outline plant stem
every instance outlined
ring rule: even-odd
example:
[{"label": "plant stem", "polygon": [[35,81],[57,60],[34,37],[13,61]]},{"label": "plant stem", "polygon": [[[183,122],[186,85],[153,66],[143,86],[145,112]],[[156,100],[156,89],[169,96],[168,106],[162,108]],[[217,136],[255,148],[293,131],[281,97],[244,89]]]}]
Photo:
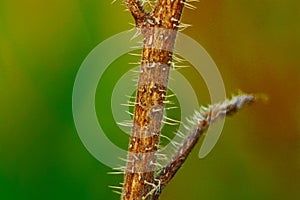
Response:
[{"label": "plant stem", "polygon": [[145,12],[138,0],[125,0],[125,1],[135,20],[137,26],[140,30],[143,36],[143,47],[140,72],[136,97],[136,102],[134,110],[133,126],[129,144],[126,171],[125,169],[124,184],[122,194],[122,200],[152,199],[153,189],[156,183],[154,178],[154,172],[156,165],[156,157],[155,153],[157,152],[160,136],[160,132],[164,109],[164,102],[168,84],[170,67],[172,62],[173,49],[176,37],[176,33],[184,4],[182,0],[158,0],[155,9],[150,13]]},{"label": "plant stem", "polygon": [[197,143],[202,134],[207,130],[210,125],[219,119],[223,118],[227,115],[232,115],[242,108],[243,106],[252,104],[255,100],[255,97],[252,95],[240,95],[234,97],[230,100],[223,103],[213,105],[208,108],[207,111],[197,112],[197,110],[193,119],[195,123],[190,130],[189,134],[185,138],[181,143],[180,147],[176,151],[172,159],[160,172],[156,178],[160,184],[160,188],[156,190],[153,200],[157,200],[161,193],[164,188],[174,176],[180,168],[185,161],[188,156]]},{"label": "plant stem", "polygon": [[183,8],[185,6],[194,7],[185,3],[185,0],[158,0],[155,8],[149,13],[144,10],[140,0],[125,0],[126,4],[135,20],[137,27],[143,36],[143,46],[139,78],[137,87],[132,130],[130,140],[124,178],[124,183],[121,196],[122,200],[137,200],[141,199],[154,200],[158,199],[162,191],[167,184],[175,175],[199,140],[199,138],[208,127],[217,120],[226,116],[233,114],[245,105],[253,103],[256,98],[252,95],[240,95],[235,97],[231,100],[211,106],[205,111],[195,112],[194,123],[185,139],[180,144],[173,157],[163,169],[158,174],[156,178],[154,173],[158,164],[156,155],[159,143],[161,126],[164,110],[165,99],[168,86],[170,67],[172,62],[173,50]]}]

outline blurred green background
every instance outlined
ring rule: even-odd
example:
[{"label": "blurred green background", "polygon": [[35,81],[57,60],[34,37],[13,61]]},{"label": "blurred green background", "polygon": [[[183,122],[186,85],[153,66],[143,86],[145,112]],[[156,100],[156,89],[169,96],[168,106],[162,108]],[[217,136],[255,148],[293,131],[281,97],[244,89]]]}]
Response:
[{"label": "blurred green background", "polygon": [[[122,31],[132,28],[133,20],[129,13],[125,12],[120,0],[113,4],[108,0],[43,0],[0,0],[0,199],[10,200],[61,199],[95,200],[100,199],[119,199],[118,195],[111,192],[107,185],[116,185],[122,180],[122,176],[108,175],[110,168],[103,165],[89,154],[77,135],[72,115],[72,89],[76,74],[83,60],[94,47],[102,41]],[[300,91],[300,2],[295,0],[242,0],[206,0],[196,4],[198,9],[194,11],[186,9],[183,15],[183,22],[194,25],[184,32],[202,44],[210,54],[218,66],[224,80],[228,96],[240,89],[246,92],[263,93],[268,95],[269,99],[267,103],[259,102],[249,108],[245,109],[232,118],[228,118],[219,142],[209,156],[202,160],[198,159],[199,144],[183,167],[164,191],[161,199],[201,199],[216,200],[239,199],[276,200],[300,198]],[[200,103],[208,104],[210,99],[204,86],[204,92],[197,91],[200,98]],[[109,89],[118,75],[111,74],[111,83],[105,83]],[[109,137],[113,140],[117,140],[112,126]],[[127,144],[126,136],[122,136],[121,146]],[[197,85],[199,80],[190,78],[193,85]],[[102,113],[98,108],[98,116],[110,114]],[[130,61],[125,59],[124,67]]]}]

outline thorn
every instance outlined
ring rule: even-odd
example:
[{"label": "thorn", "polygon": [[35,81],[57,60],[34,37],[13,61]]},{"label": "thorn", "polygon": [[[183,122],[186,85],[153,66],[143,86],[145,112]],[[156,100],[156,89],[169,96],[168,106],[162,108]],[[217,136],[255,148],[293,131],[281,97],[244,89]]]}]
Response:
[{"label": "thorn", "polygon": [[157,154],[158,159],[164,160],[168,160],[168,157],[164,154],[157,153],[156,156]]},{"label": "thorn", "polygon": [[169,108],[165,108],[165,110],[178,109],[178,107],[167,107]]},{"label": "thorn", "polygon": [[161,138],[165,138],[166,139],[170,142],[172,141],[169,137],[162,134],[161,135],[160,134]]},{"label": "thorn", "polygon": [[126,122],[117,122],[118,125],[126,127],[132,127],[133,122],[131,121],[132,122],[127,121],[129,122],[124,121]]},{"label": "thorn", "polygon": [[141,45],[137,46],[133,46],[129,48],[133,49],[142,49],[144,47]]},{"label": "thorn", "polygon": [[144,179],[144,183],[153,187],[153,188],[158,187],[153,183],[151,183],[145,180]]},{"label": "thorn", "polygon": [[111,3],[112,4],[113,4],[118,0],[112,0]]},{"label": "thorn", "polygon": [[189,129],[191,128],[184,123],[182,123],[183,127],[187,130],[191,130]]},{"label": "thorn", "polygon": [[131,155],[135,158],[135,160],[139,161],[137,160],[139,160],[141,159],[134,154]]},{"label": "thorn", "polygon": [[118,159],[120,159],[122,161],[129,163],[133,163],[135,161],[131,160],[130,160],[119,157]]},{"label": "thorn", "polygon": [[128,111],[124,111],[131,116],[134,116],[134,114]]},{"label": "thorn", "polygon": [[179,31],[182,31],[189,27],[193,26],[189,24],[180,23],[182,24],[176,25],[175,24],[173,25],[179,29]]},{"label": "thorn", "polygon": [[[128,24],[132,26],[134,26],[135,29],[136,27],[137,26],[133,23],[129,22]],[[130,10],[126,8],[125,10],[126,12]]]},{"label": "thorn", "polygon": [[173,125],[178,125],[180,123],[173,123],[162,120],[163,123],[165,124],[175,126]]},{"label": "thorn", "polygon": [[153,187],[153,189],[148,193],[144,196],[143,195],[142,200],[145,200],[148,196],[153,195],[154,192],[160,188],[161,182],[159,179],[155,179],[155,181],[158,181],[158,184],[157,185],[153,183],[150,183],[145,180],[144,179],[144,183],[149,185]]},{"label": "thorn", "polygon": [[185,138],[185,136],[181,131],[177,131],[179,132],[176,132],[176,135],[181,138]]},{"label": "thorn", "polygon": [[118,171],[120,172],[107,172],[107,174],[111,175],[115,175],[126,174],[122,171]]},{"label": "thorn", "polygon": [[136,73],[140,73],[140,71],[134,70],[130,70],[131,72]]},{"label": "thorn", "polygon": [[[130,40],[132,40],[140,36],[141,34],[141,30],[139,29],[137,29],[136,33],[132,36]],[[136,26],[134,23],[133,26]]]},{"label": "thorn", "polygon": [[176,96],[176,94],[166,95],[163,94],[162,96],[166,98],[168,98]]},{"label": "thorn", "polygon": [[197,7],[187,2],[183,2],[183,3],[186,7],[187,8],[193,10],[197,9],[195,8]]},{"label": "thorn", "polygon": [[163,168],[163,166],[157,162],[155,163],[153,163],[152,159],[150,162],[150,165],[153,165],[160,168]]},{"label": "thorn", "polygon": [[200,111],[200,113],[204,113],[208,112],[209,108],[210,107],[201,106]]},{"label": "thorn", "polygon": [[138,104],[120,104],[122,106],[133,107]]},{"label": "thorn", "polygon": [[166,100],[168,101],[163,101],[164,104],[175,104],[173,102]]},{"label": "thorn", "polygon": [[186,120],[189,124],[194,125],[195,123],[192,119],[188,118],[186,118]]},{"label": "thorn", "polygon": [[122,195],[122,192],[113,190],[112,191],[117,194]]},{"label": "thorn", "polygon": [[137,97],[135,96],[126,95],[124,96],[131,99],[135,99]]},{"label": "thorn", "polygon": [[185,68],[188,68],[192,66],[184,65],[173,65],[172,68],[173,70],[177,70]]},{"label": "thorn", "polygon": [[173,59],[178,62],[181,63],[185,61],[185,60],[180,58],[175,55],[173,55]]},{"label": "thorn", "polygon": [[142,63],[140,62],[129,62],[130,65],[140,65]]},{"label": "thorn", "polygon": [[110,185],[107,187],[114,189],[118,189],[122,190],[123,188],[119,186],[114,186]]},{"label": "thorn", "polygon": [[142,54],[132,53],[128,53],[128,55],[140,57],[141,55]]},{"label": "thorn", "polygon": [[120,171],[124,172],[126,168],[125,166],[120,166],[122,167],[111,168],[116,171]]},{"label": "thorn", "polygon": [[178,22],[179,20],[177,18],[173,17],[171,17],[171,21],[173,21]]},{"label": "thorn", "polygon": [[182,145],[180,143],[173,141],[171,141],[171,144],[176,148],[180,147]]},{"label": "thorn", "polygon": [[166,116],[162,116],[166,119],[174,122],[181,123],[181,121],[170,118]]}]

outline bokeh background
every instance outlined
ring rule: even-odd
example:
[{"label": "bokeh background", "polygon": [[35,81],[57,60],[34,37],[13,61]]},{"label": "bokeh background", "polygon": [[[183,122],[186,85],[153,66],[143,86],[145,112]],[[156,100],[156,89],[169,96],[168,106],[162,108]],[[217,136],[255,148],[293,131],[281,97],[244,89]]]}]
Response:
[{"label": "bokeh background", "polygon": [[[76,74],[83,60],[96,45],[117,33],[132,28],[133,19],[119,0],[113,5],[110,0],[43,0],[0,0],[0,199],[10,200],[63,199],[93,200],[100,199],[119,199],[119,195],[113,193],[107,185],[116,185],[122,180],[122,176],[107,175],[111,169],[93,158],[82,144],[77,134],[72,115],[72,89]],[[197,4],[198,10],[184,10],[183,22],[194,25],[183,32],[202,44],[217,64],[224,80],[228,96],[240,89],[246,92],[261,93],[266,94],[270,99],[266,102],[261,101],[242,111],[232,118],[228,118],[219,142],[209,156],[202,160],[198,159],[199,144],[183,167],[164,191],[161,199],[199,199],[216,200],[235,199],[292,200],[300,198],[300,90],[300,2],[295,0],[242,0],[204,0]],[[111,88],[122,70],[132,58],[128,57],[111,67],[107,74],[110,81],[102,82],[102,87]],[[120,137],[114,135],[115,127],[107,128],[108,136],[122,147],[128,143],[126,134]],[[103,117],[111,115],[108,111],[101,112],[101,106],[110,107],[109,101],[100,102],[105,94],[97,94],[97,115]],[[200,103],[206,105],[210,102],[206,88],[197,90]],[[202,85],[201,80],[190,77],[193,85]]]}]

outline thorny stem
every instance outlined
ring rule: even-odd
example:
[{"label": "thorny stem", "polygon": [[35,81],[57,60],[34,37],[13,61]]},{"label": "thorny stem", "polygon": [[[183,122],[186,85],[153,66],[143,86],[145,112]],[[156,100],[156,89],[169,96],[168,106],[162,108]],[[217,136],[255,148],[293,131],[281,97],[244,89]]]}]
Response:
[{"label": "thorny stem", "polygon": [[172,62],[173,50],[183,8],[186,5],[185,0],[158,0],[155,8],[149,13],[145,11],[140,0],[124,0],[127,6],[135,20],[137,27],[143,35],[143,47],[140,71],[134,111],[133,124],[129,145],[123,185],[121,200],[155,200],[159,198],[162,190],[173,177],[182,165],[202,134],[213,122],[227,114],[232,114],[242,107],[243,105],[252,103],[255,98],[250,95],[241,95],[234,98],[230,101],[212,106],[205,112],[200,115],[201,117],[191,129],[189,134],[183,141],[171,160],[160,172],[156,178],[154,173],[157,164],[156,157],[160,136],[160,132],[163,115],[164,105],[168,83],[170,67]]},{"label": "thorny stem", "polygon": [[147,14],[145,10],[144,10],[140,0],[125,0],[126,5],[134,18],[137,26],[142,23],[144,19]]},{"label": "thorny stem", "polygon": [[207,130],[210,125],[219,119],[224,117],[227,115],[232,115],[235,113],[245,105],[250,105],[255,101],[255,97],[252,95],[241,95],[233,97],[230,101],[228,101],[220,104],[216,104],[211,106],[205,111],[203,110],[199,112],[196,111],[194,117],[195,123],[190,130],[189,134],[185,138],[181,143],[180,147],[176,151],[173,157],[169,163],[163,168],[157,176],[155,180],[158,180],[160,184],[160,188],[156,190],[153,200],[158,199],[162,191],[167,184],[174,176],[180,168],[185,161],[188,156],[197,143],[201,135]]},{"label": "thorny stem", "polygon": [[152,192],[155,181],[154,172],[156,165],[156,153],[158,149],[160,134],[161,124],[163,116],[164,102],[166,94],[169,76],[169,72],[172,61],[173,49],[177,31],[183,7],[184,7],[184,0],[158,0],[156,6],[152,12],[148,13],[143,9],[139,0],[124,0],[127,6],[135,19],[136,25],[140,30],[143,36],[143,47],[140,72],[136,97],[134,112],[133,124],[128,151],[128,155],[124,178],[124,184],[122,194],[122,200],[152,199]]}]

